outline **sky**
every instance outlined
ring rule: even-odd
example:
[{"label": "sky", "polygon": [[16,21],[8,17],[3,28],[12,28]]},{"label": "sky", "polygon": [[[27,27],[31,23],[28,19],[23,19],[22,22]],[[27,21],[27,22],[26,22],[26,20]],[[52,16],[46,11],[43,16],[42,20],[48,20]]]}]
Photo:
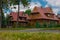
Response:
[{"label": "sky", "polygon": [[[20,11],[24,11],[28,9],[28,7],[30,7],[30,8],[32,11],[35,6],[37,6],[41,7],[39,6],[46,7],[51,7],[53,11],[55,14],[60,13],[60,0],[31,0],[31,1],[30,5],[27,7],[25,9],[21,3],[20,4]],[[18,10],[18,6],[16,4],[15,7],[17,7],[17,9],[15,9],[14,10],[13,5],[9,8],[10,10],[6,9],[8,10],[3,9],[6,10],[3,12],[8,13],[12,12],[10,11],[15,11],[16,12]],[[11,8],[12,8],[13,9],[11,9]]]},{"label": "sky", "polygon": [[38,1],[41,5],[43,7],[50,7],[54,10],[53,11],[55,14],[60,13],[60,0],[31,0],[34,2]]}]

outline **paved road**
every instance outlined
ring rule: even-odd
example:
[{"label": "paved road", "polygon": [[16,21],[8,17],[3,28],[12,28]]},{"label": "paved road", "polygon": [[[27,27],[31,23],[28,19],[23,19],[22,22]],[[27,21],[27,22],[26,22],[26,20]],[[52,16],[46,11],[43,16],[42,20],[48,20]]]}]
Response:
[{"label": "paved road", "polygon": [[60,30],[44,30],[38,29],[34,28],[36,29],[31,29],[19,30],[0,30],[0,32],[48,32],[51,33],[49,32],[54,33],[60,33]]}]

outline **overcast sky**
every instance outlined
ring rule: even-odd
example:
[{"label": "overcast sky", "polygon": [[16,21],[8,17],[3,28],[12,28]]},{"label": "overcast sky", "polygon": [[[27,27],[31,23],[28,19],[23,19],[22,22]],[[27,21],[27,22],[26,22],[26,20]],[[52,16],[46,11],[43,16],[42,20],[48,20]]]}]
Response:
[{"label": "overcast sky", "polygon": [[[32,0],[29,6],[31,10],[32,8],[33,10],[34,6],[38,6],[47,7],[51,7],[56,15],[59,11],[60,14],[60,0]],[[20,11],[24,11],[29,8],[26,7],[25,9],[21,3],[20,5]],[[13,5],[12,7],[11,5],[10,9],[12,8],[12,11],[15,11],[15,13],[18,9],[18,6],[16,5],[15,5],[17,8],[17,9],[13,9]],[[6,13],[9,13],[11,10],[7,10],[3,11]],[[35,5],[35,3],[36,3],[36,4]]]}]

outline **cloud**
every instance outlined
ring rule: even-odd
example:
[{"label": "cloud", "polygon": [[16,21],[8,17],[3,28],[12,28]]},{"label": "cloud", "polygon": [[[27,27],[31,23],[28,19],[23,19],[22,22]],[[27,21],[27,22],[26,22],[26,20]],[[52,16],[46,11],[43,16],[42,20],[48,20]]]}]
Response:
[{"label": "cloud", "polygon": [[53,11],[57,16],[58,11],[60,10],[55,8],[54,7]]},{"label": "cloud", "polygon": [[29,6],[27,6],[31,8],[29,9],[32,9],[36,6],[40,7],[42,5],[38,2],[31,2]]},{"label": "cloud", "polygon": [[[31,10],[36,6],[40,6],[42,5],[38,2],[32,2],[26,7],[24,7],[21,3],[20,6],[20,11],[24,11],[28,9],[32,9]],[[10,5],[10,10],[14,11],[12,12],[17,12],[18,10],[18,5],[12,5],[11,7]],[[15,6],[16,8],[17,9],[14,8]]]},{"label": "cloud", "polygon": [[60,6],[60,0],[46,0],[49,5],[56,6]]},{"label": "cloud", "polygon": [[56,15],[60,10],[60,0],[45,0],[47,3],[45,7],[49,6],[52,7],[53,10]]}]

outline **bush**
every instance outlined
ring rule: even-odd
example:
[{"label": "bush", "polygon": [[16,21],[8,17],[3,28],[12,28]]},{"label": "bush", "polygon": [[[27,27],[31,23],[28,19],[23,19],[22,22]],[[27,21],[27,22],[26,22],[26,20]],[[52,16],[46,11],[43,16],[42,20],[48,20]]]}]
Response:
[{"label": "bush", "polygon": [[37,23],[35,24],[36,28],[40,28],[41,26],[39,22],[35,22]]}]

